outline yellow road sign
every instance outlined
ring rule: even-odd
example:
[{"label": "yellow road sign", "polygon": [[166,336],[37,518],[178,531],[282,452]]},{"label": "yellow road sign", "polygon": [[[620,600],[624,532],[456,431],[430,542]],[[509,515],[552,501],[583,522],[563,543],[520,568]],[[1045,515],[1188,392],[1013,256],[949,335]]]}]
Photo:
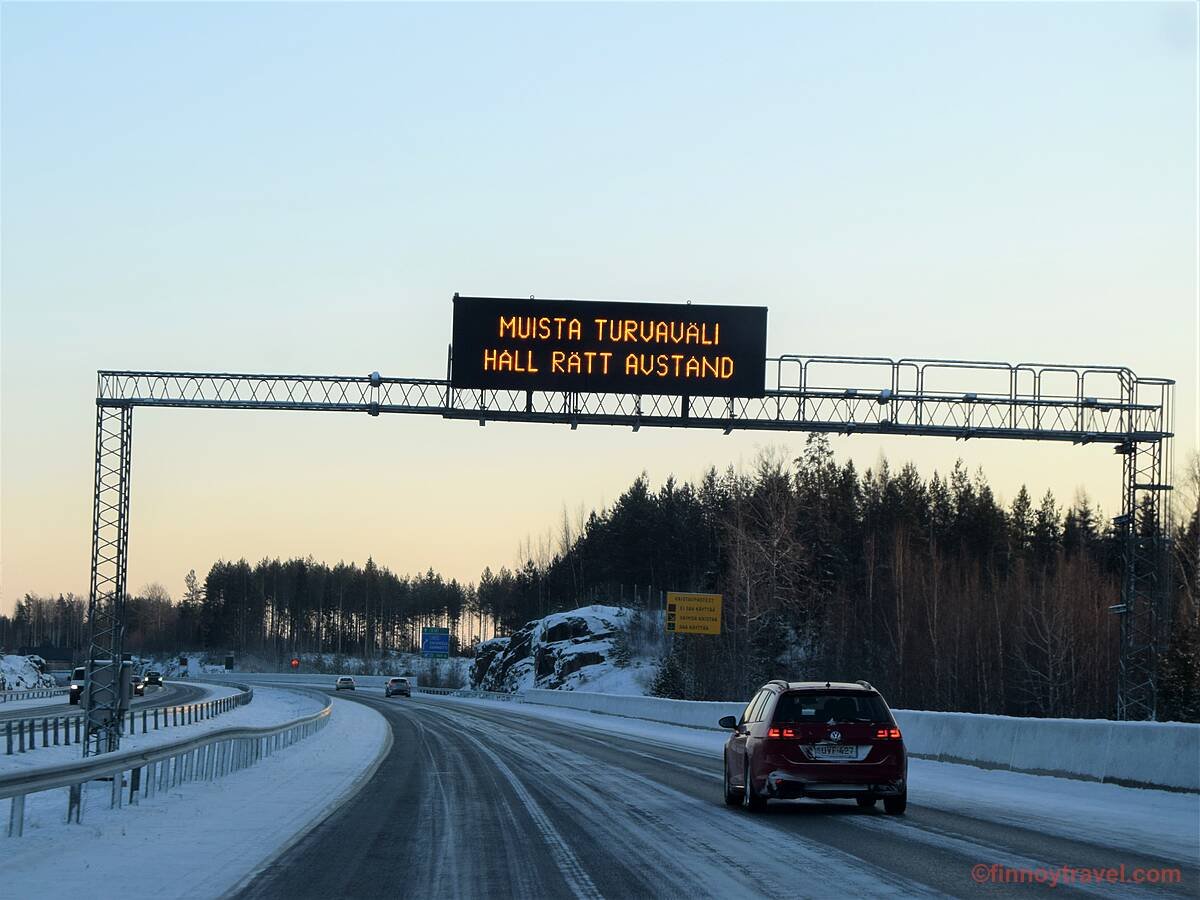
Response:
[{"label": "yellow road sign", "polygon": [[676,633],[707,634],[721,634],[722,604],[722,595],[673,592],[667,592],[666,631]]}]

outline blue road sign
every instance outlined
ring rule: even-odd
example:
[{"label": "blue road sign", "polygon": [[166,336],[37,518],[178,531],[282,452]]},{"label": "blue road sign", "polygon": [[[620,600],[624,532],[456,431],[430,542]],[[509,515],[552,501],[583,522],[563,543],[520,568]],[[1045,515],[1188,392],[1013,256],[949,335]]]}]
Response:
[{"label": "blue road sign", "polygon": [[450,636],[448,628],[424,627],[422,631],[421,644],[423,657],[448,658],[450,646]]}]

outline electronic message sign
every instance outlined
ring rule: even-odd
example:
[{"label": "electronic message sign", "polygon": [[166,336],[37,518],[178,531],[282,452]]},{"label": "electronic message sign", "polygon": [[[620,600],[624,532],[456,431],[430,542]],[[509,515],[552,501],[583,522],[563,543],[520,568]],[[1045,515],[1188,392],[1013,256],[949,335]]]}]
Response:
[{"label": "electronic message sign", "polygon": [[454,297],[451,385],[456,388],[515,389],[578,392],[651,394],[728,397],[760,397],[765,394],[766,308],[713,305],[459,297]]}]

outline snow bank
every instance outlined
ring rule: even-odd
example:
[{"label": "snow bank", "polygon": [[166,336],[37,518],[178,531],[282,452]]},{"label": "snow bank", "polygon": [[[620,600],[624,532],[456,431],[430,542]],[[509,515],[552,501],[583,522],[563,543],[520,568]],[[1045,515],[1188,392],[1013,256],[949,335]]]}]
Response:
[{"label": "snow bank", "polygon": [[0,689],[12,691],[40,688],[53,688],[57,686],[55,679],[47,673],[45,661],[39,656],[0,655]]},{"label": "snow bank", "polygon": [[[917,757],[1036,774],[1047,774],[1129,785],[1200,792],[1200,724],[1121,722],[1102,720],[1038,719],[959,713],[893,710],[910,753]],[[718,720],[725,715],[740,715],[744,703],[688,701],[594,693],[532,689],[521,693],[526,702],[690,727],[716,729]]]},{"label": "snow bank", "polygon": [[[86,788],[82,825],[65,825],[66,792],[46,792],[28,797],[24,837],[5,841],[1,894],[20,898],[44,894],[50,885],[55,893],[96,893],[97,884],[111,886],[110,896],[153,897],[157,900],[217,898],[234,892],[350,797],[364,784],[390,746],[390,731],[383,716],[363,705],[335,699],[330,723],[320,732],[239,772],[213,782],[188,782],[119,810],[108,809],[109,784],[93,783]],[[312,698],[294,695],[311,704]]]}]

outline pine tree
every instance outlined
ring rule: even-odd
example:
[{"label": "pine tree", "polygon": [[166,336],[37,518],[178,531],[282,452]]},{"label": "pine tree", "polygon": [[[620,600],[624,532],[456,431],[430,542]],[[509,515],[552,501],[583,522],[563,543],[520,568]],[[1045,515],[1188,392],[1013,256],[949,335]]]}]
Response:
[{"label": "pine tree", "polygon": [[1193,621],[1175,629],[1170,648],[1160,659],[1156,717],[1160,721],[1200,722],[1200,628]]},{"label": "pine tree", "polygon": [[671,652],[661,663],[655,675],[650,689],[653,696],[675,699],[686,699],[686,678],[683,666],[676,652]]}]

